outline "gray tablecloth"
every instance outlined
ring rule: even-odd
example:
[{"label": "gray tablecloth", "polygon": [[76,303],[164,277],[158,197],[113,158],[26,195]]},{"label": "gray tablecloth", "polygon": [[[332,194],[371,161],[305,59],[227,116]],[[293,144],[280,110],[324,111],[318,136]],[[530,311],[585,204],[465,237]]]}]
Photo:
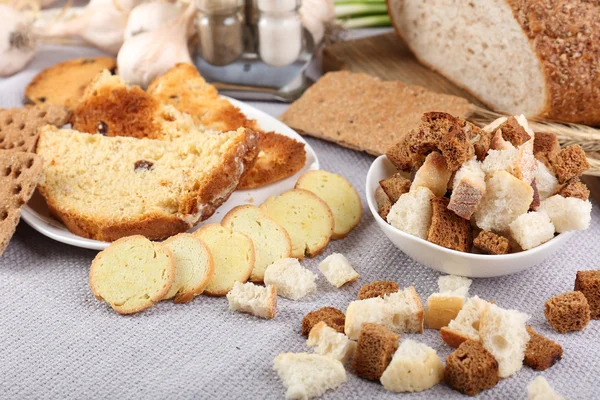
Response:
[{"label": "gray tablecloth", "polygon": [[[284,397],[284,388],[272,369],[273,358],[279,353],[308,351],[299,332],[303,314],[323,306],[334,306],[344,311],[362,284],[377,280],[395,280],[402,286],[414,285],[424,301],[435,290],[438,273],[414,262],[393,246],[377,227],[366,205],[364,194],[366,173],[373,158],[323,141],[308,139],[318,154],[322,168],[347,177],[361,194],[363,202],[362,222],[346,239],[333,242],[322,256],[302,263],[317,273],[317,263],[332,252],[341,252],[349,258],[361,276],[359,281],[337,290],[320,277],[317,293],[299,301],[279,300],[277,318],[267,321],[228,311],[226,298],[200,297],[185,306],[164,302],[138,315],[120,316],[93,297],[88,285],[88,269],[96,252],[65,245],[46,238],[22,222],[0,263],[0,399],[274,399]],[[600,211],[595,204],[591,229],[576,234],[555,256],[538,266],[520,274],[500,278],[475,280],[470,293],[493,300],[502,307],[518,309],[531,315],[530,323],[541,333],[560,343],[565,351],[563,360],[543,374],[559,392],[574,400],[600,398],[600,321],[592,321],[584,332],[559,335],[550,328],[543,315],[544,301],[551,296],[572,289],[576,270],[598,269],[600,260]],[[460,398],[464,397],[443,384],[422,393],[400,395],[386,391],[380,384],[360,379],[349,373],[347,383],[323,397],[329,399],[413,398],[418,399]],[[39,69],[76,55],[56,48],[46,48],[26,71],[7,79],[0,79],[0,107],[18,106],[22,98],[23,86]],[[494,389],[483,392],[479,397],[487,399],[526,399],[526,385],[539,373],[525,367],[515,376],[501,381]],[[443,359],[451,352],[440,340],[438,331],[427,330],[421,335],[403,335],[432,346]],[[255,105],[276,117],[286,106],[262,103]],[[96,54],[93,50],[79,49],[77,54]]]}]

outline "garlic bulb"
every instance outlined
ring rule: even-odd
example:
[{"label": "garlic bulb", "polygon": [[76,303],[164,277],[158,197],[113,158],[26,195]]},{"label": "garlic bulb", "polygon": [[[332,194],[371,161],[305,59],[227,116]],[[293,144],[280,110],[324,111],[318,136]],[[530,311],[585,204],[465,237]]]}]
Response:
[{"label": "garlic bulb", "polygon": [[0,76],[9,76],[23,69],[26,65],[36,54],[36,45],[34,37],[31,31],[31,25],[33,21],[23,13],[16,10],[10,6],[4,4],[0,4],[0,35]]},{"label": "garlic bulb", "polygon": [[168,24],[156,30],[140,33],[126,39],[117,56],[117,73],[128,83],[146,88],[152,80],[166,72],[178,63],[192,63],[187,42],[187,33],[197,9],[191,3],[182,16]]},{"label": "garlic bulb", "polygon": [[89,4],[85,7],[83,12],[71,19],[52,22],[36,27],[36,35],[42,38],[63,38],[78,37],[90,44],[100,49],[112,54],[117,54],[123,43],[125,29],[129,15],[132,9],[139,4],[142,0],[90,0]]},{"label": "garlic bulb", "polygon": [[333,0],[303,0],[302,5],[299,11],[300,17],[303,25],[312,35],[316,45],[322,41],[325,34],[325,25],[335,19],[335,9]]},{"label": "garlic bulb", "polygon": [[130,13],[126,27],[124,36],[125,40],[137,34],[144,32],[153,31],[170,23],[180,17],[183,11],[178,5],[161,1],[152,1],[154,2],[143,3],[135,7]]}]

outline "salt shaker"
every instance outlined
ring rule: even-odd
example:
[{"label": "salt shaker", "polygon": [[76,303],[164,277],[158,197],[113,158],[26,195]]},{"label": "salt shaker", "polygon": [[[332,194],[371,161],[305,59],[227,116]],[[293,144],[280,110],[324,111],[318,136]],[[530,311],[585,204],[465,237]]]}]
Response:
[{"label": "salt shaker", "polygon": [[302,40],[303,31],[302,24],[298,12],[301,5],[301,0],[257,0],[257,6],[259,13],[258,27],[259,51],[260,57],[265,64],[276,67],[283,67],[293,63],[300,55],[302,48],[303,38]]},{"label": "salt shaker", "polygon": [[199,39],[198,49],[201,56],[207,63],[218,66],[229,65],[238,59],[242,54],[244,50],[244,8],[245,4],[244,0],[196,0],[196,4],[198,9],[198,18],[197,23]]}]

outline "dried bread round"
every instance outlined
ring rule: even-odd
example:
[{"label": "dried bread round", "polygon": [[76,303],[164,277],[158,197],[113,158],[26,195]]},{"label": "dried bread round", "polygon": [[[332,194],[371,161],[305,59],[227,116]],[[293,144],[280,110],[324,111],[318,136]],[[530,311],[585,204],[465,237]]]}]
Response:
[{"label": "dried bread round", "polygon": [[209,249],[200,239],[190,234],[182,233],[170,238],[163,243],[172,253],[174,257],[175,267],[175,276],[171,288],[164,299],[170,299],[174,298],[174,303],[186,303],[202,293],[207,285],[214,271],[214,261]]},{"label": "dried bread round", "polygon": [[210,224],[204,226],[194,233],[194,236],[198,237],[206,244],[213,256],[214,264],[214,271],[204,292],[205,294],[213,296],[225,296],[233,287],[236,281],[244,283],[248,280],[250,276],[255,263],[255,255],[254,246],[251,239],[247,236],[241,233],[232,231],[220,224]]},{"label": "dried bread round", "polygon": [[65,105],[73,109],[82,97],[87,86],[98,74],[104,70],[114,70],[116,67],[116,60],[111,57],[100,57],[86,58],[78,58],[65,61],[43,70],[35,76],[25,89],[25,94],[27,102],[38,104],[56,104]]},{"label": "dried bread round", "polygon": [[359,194],[349,182],[341,176],[327,171],[319,170],[306,172],[302,175],[297,182],[295,188],[307,190],[315,194],[324,201],[330,208],[334,218],[334,229],[332,239],[339,239],[344,237],[359,223],[362,211],[362,206]]},{"label": "dried bread round", "polygon": [[254,245],[255,255],[255,264],[250,277],[250,281],[255,282],[262,282],[264,279],[264,273],[268,266],[279,260],[291,257],[292,246],[290,237],[287,231],[280,225],[270,218],[261,210],[257,207],[250,205],[243,205],[234,208],[226,214],[221,223],[224,226],[233,231],[242,233],[248,236],[252,241]]},{"label": "dried bread round", "polygon": [[153,242],[140,235],[136,235],[117,240],[96,256],[91,265],[89,281],[92,292],[98,299],[106,302],[117,312],[121,314],[132,314],[151,307],[154,303],[163,299],[171,287],[175,276],[175,269],[174,258],[170,250],[162,244]]},{"label": "dried bread round", "polygon": [[277,196],[270,197],[259,207],[270,217],[286,229],[292,241],[292,257],[302,259],[306,255],[313,257],[321,253],[327,246],[332,236],[334,228],[334,217],[328,205],[316,195],[309,191],[301,189],[294,189]]}]

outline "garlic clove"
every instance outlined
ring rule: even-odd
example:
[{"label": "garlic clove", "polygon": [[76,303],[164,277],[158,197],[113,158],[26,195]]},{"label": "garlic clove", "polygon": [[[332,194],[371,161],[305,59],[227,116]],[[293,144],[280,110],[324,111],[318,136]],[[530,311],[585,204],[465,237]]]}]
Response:
[{"label": "garlic clove", "polygon": [[125,31],[124,38],[126,40],[131,37],[143,32],[154,31],[172,22],[181,16],[183,12],[182,8],[176,4],[169,3],[161,1],[154,1],[147,3],[143,3],[135,7],[130,13]]},{"label": "garlic clove", "polygon": [[22,70],[36,54],[37,46],[31,28],[33,22],[31,18],[8,5],[0,4],[0,21],[3,21],[0,25],[0,76],[10,76]]}]

